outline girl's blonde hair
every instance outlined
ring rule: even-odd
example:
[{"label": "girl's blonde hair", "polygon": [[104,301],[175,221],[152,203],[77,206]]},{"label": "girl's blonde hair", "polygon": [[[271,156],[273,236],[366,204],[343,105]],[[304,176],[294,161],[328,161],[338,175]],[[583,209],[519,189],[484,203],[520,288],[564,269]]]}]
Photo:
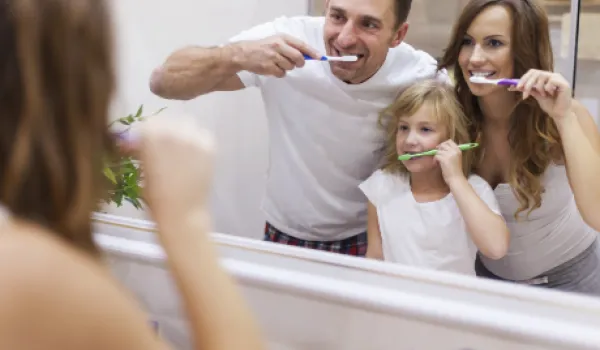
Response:
[{"label": "girl's blonde hair", "polygon": [[[427,104],[431,107],[436,121],[446,127],[447,139],[451,139],[457,144],[470,143],[468,120],[463,111],[452,86],[440,81],[431,79],[419,82],[403,91],[392,104],[380,113],[379,124],[386,129],[386,144],[384,153],[382,170],[390,173],[407,174],[408,170],[398,158],[396,143],[398,125],[401,118],[413,116],[421,107]],[[465,176],[470,175],[474,158],[472,152],[462,152],[462,165]]]}]

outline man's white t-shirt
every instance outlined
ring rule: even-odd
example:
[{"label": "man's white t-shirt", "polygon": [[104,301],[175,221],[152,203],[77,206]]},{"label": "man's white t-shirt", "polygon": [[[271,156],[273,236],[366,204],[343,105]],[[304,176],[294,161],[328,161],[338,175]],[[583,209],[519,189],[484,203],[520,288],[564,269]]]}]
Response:
[{"label": "man's white t-shirt", "polygon": [[[436,74],[436,61],[427,53],[416,50],[405,42],[389,51],[385,63],[373,77],[361,84],[346,84],[333,75],[327,62],[307,61],[304,67],[289,71],[284,78],[261,76],[245,71],[238,73],[245,87],[260,87],[268,119],[269,135],[269,167],[262,207],[268,222],[281,231],[300,239],[323,241],[341,240],[366,231],[367,200],[357,186],[379,166],[384,139],[383,131],[378,124],[378,113],[390,104],[399,93],[419,80],[436,77],[448,81],[447,74]],[[300,39],[321,53],[325,53],[323,35],[324,17],[283,17],[247,30],[234,37],[229,41],[255,40],[283,33]]]},{"label": "man's white t-shirt", "polygon": [[[412,193],[408,176],[388,173],[378,170],[359,186],[375,207],[377,212],[382,241],[384,260],[417,267],[475,275],[474,265],[477,249],[466,229],[466,225],[452,193],[437,201],[422,203],[416,201]],[[498,203],[491,187],[485,180],[476,175],[471,175],[467,180],[478,195],[494,213],[501,215]]]}]

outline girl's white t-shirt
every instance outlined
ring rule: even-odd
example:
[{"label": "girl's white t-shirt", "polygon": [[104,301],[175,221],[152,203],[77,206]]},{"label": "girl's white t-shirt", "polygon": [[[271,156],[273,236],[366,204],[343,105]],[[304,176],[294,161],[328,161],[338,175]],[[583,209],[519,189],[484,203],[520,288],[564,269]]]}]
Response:
[{"label": "girl's white t-shirt", "polygon": [[[474,265],[477,249],[466,230],[466,226],[452,193],[437,201],[422,203],[417,202],[412,193],[408,176],[388,173],[378,170],[358,186],[376,208],[382,241],[384,260],[412,266],[459,273],[471,275],[475,275]],[[491,186],[483,179],[476,175],[470,175],[468,181],[478,195],[489,207],[493,212],[501,216],[499,206]]]}]

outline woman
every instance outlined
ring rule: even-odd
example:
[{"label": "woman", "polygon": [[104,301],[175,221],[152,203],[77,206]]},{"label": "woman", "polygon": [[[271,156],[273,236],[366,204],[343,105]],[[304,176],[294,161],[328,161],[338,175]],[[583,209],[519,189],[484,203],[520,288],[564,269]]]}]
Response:
[{"label": "woman", "polygon": [[[598,233],[588,225],[600,228],[596,214],[600,209],[600,182],[596,180],[600,169],[600,135],[588,111],[571,98],[571,89],[563,77],[553,71],[553,56],[549,35],[548,18],[541,4],[534,0],[472,0],[465,7],[454,29],[451,41],[440,64],[440,68],[447,68],[455,73],[456,91],[466,113],[472,117],[472,137],[483,145],[478,151],[475,171],[492,185],[511,233],[511,240],[508,254],[498,261],[480,256],[477,262],[478,275],[540,286],[600,295],[600,248],[596,241]],[[519,85],[511,88],[469,82],[470,76],[484,76],[490,79],[520,77]]]},{"label": "woman", "polygon": [[[152,331],[144,313],[131,296],[112,279],[92,238],[90,215],[97,207],[103,192],[101,172],[103,156],[110,154],[110,141],[106,131],[107,114],[114,84],[113,67],[107,2],[100,0],[9,0],[0,2],[0,199],[4,215],[0,216],[0,280],[5,288],[0,288],[0,349],[126,349],[163,350],[169,348]],[[208,238],[209,221],[206,206],[206,196],[210,182],[211,146],[207,136],[187,125],[178,126],[151,121],[142,130],[133,146],[145,167],[147,199],[157,224],[173,275],[181,293],[197,349],[264,349],[257,328],[232,281],[218,266],[215,249]],[[179,168],[175,182],[170,174],[173,168]]]}]

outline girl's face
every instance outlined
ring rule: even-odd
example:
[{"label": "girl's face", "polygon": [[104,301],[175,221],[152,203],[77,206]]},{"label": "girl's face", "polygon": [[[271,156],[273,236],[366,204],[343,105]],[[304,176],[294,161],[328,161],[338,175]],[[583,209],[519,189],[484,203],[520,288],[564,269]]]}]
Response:
[{"label": "girl's face", "polygon": [[487,84],[474,84],[468,79],[472,76],[482,76],[492,79],[513,78],[513,61],[511,45],[512,20],[510,11],[506,7],[499,5],[492,5],[481,12],[470,25],[465,36],[459,55],[459,64],[463,76],[474,96],[482,97],[498,91],[506,91],[506,87]]},{"label": "girl's face", "polygon": [[[429,104],[425,103],[413,116],[400,117],[396,138],[396,148],[399,155],[407,153],[418,153],[434,149],[447,138],[447,132],[446,128],[438,123]],[[417,173],[429,171],[438,167],[437,163],[433,157],[429,156],[416,157],[403,163],[410,173]]]}]

